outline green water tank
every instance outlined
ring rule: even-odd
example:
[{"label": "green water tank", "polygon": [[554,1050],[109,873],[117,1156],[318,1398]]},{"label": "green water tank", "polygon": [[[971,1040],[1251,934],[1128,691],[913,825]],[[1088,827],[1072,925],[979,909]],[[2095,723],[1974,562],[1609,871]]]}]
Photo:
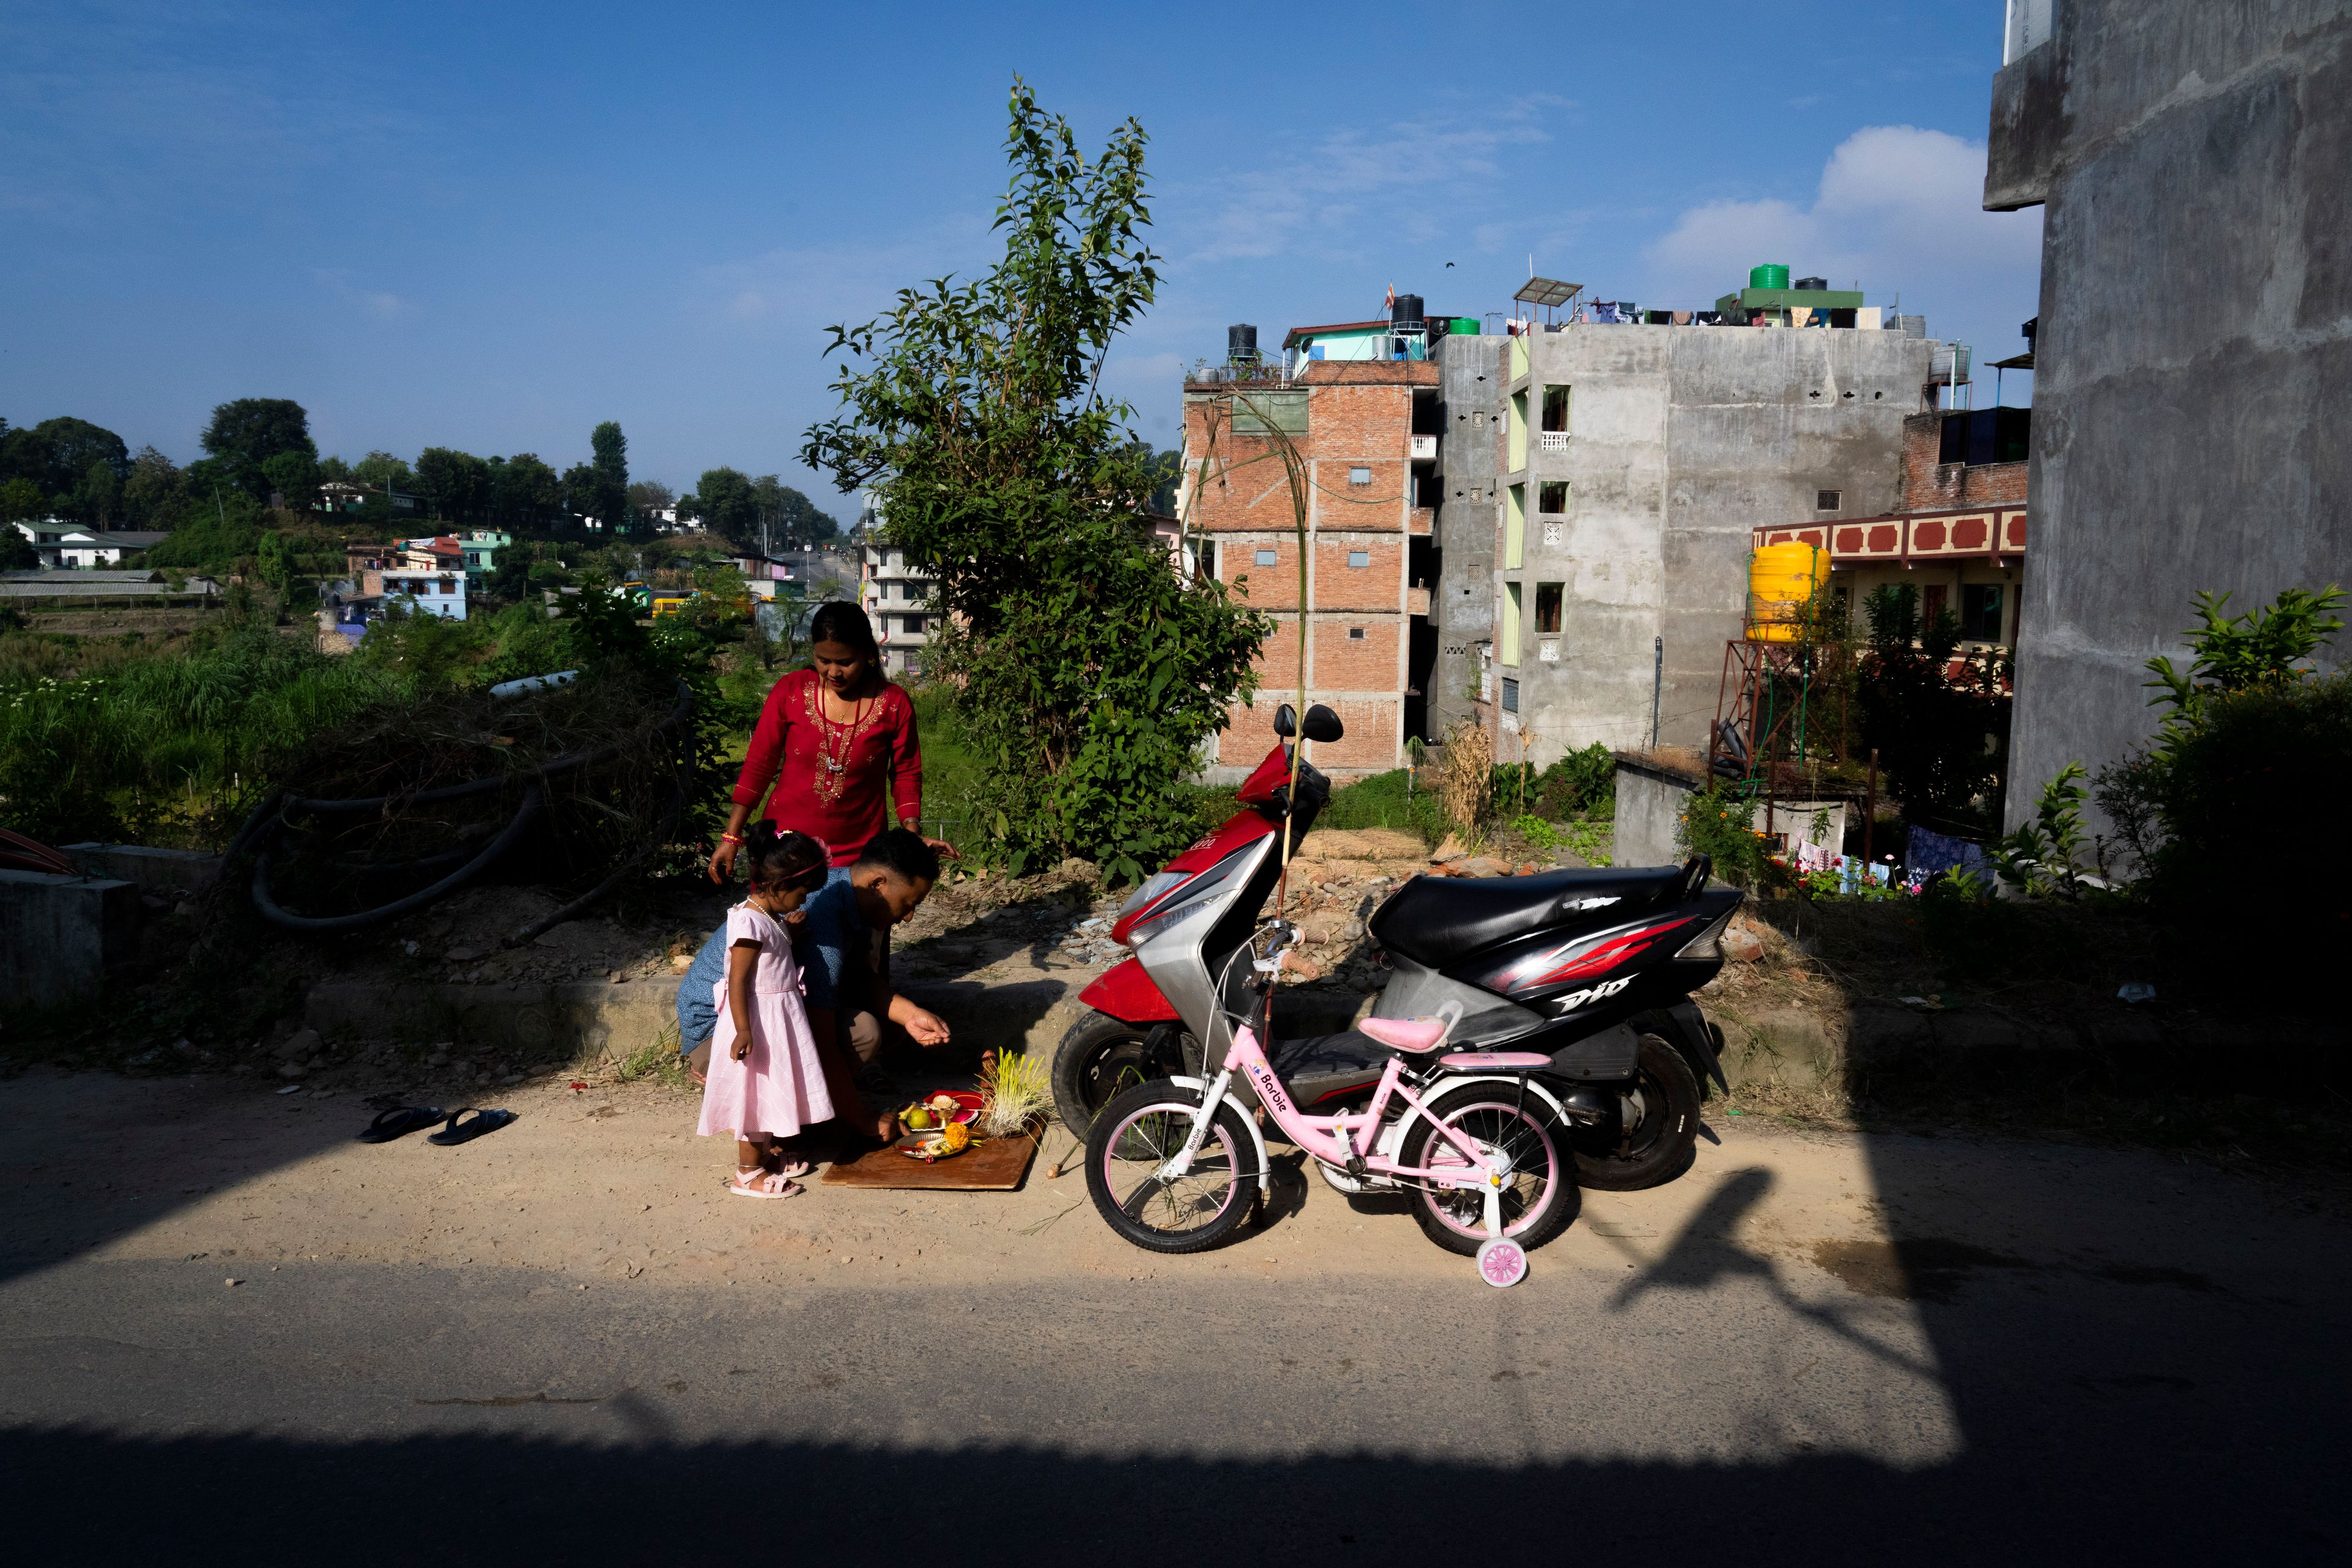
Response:
[{"label": "green water tank", "polygon": [[1790,268],[1784,264],[1766,264],[1752,268],[1749,274],[1748,286],[1753,289],[1785,289],[1790,287]]},{"label": "green water tank", "polygon": [[1477,318],[1456,317],[1452,319],[1449,331],[1453,334],[1475,336],[1479,334],[1481,324]]}]

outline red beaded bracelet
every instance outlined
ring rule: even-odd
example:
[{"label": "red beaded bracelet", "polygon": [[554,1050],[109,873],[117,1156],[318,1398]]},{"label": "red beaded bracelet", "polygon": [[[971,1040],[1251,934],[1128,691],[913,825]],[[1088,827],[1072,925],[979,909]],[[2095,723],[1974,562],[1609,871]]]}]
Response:
[{"label": "red beaded bracelet", "polygon": [[720,836],[722,842],[733,843],[739,846],[744,845],[746,841],[743,837],[728,832]]}]

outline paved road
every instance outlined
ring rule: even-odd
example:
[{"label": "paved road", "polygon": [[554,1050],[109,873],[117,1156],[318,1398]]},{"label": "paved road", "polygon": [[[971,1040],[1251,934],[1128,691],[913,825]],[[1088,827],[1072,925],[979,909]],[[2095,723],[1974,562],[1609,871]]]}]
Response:
[{"label": "paved road", "polygon": [[1686,1180],[1655,1194],[1592,1195],[1519,1289],[1492,1292],[1402,1217],[1293,1181],[1265,1226],[1211,1258],[1165,1261],[1127,1248],[1074,1202],[1075,1175],[999,1198],[816,1192],[784,1205],[730,1202],[715,1192],[724,1153],[677,1134],[674,1100],[532,1093],[516,1127],[460,1152],[348,1145],[349,1101],[299,1109],[243,1084],[26,1078],[0,1089],[0,1503],[69,1561],[139,1550],[163,1559],[665,1562],[744,1552],[1065,1563],[1142,1551],[1291,1562],[1316,1549],[1684,1552],[1755,1562],[2325,1558],[2352,1537],[2336,1510],[2347,1379],[2345,1229],[2285,1196],[2147,1157],[1957,1140],[1821,1138],[1729,1122]]}]

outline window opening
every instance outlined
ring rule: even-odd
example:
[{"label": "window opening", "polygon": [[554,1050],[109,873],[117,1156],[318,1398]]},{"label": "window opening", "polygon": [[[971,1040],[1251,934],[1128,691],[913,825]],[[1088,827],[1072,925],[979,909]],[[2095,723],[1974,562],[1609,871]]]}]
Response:
[{"label": "window opening", "polygon": [[1370,566],[1370,551],[1351,551],[1348,552],[1347,563],[1349,567],[1354,568]]},{"label": "window opening", "polygon": [[2001,584],[1970,584],[1963,585],[1961,592],[1961,635],[1964,639],[1998,644],[2002,641],[2003,614],[2003,593]]},{"label": "window opening", "polygon": [[1564,514],[1569,509],[1569,483],[1565,481],[1541,481],[1538,485],[1538,512],[1546,514]]},{"label": "window opening", "polygon": [[1276,564],[1276,551],[1270,548],[1260,548],[1255,552],[1255,563],[1260,566],[1272,566]]},{"label": "window opening", "polygon": [[1565,385],[1546,386],[1542,397],[1540,430],[1547,433],[1566,433],[1569,429],[1570,387]]},{"label": "window opening", "polygon": [[1561,631],[1563,592],[1564,584],[1560,583],[1538,583],[1537,589],[1536,612],[1536,630],[1538,635],[1557,635]]},{"label": "window opening", "polygon": [[1349,483],[1352,486],[1369,486],[1371,482],[1371,470],[1365,467],[1351,467],[1349,471]]},{"label": "window opening", "polygon": [[1519,680],[1516,678],[1505,677],[1502,682],[1502,710],[1514,716],[1519,712]]},{"label": "window opening", "polygon": [[1349,640],[1361,641],[1366,639],[1366,629],[1360,626],[1349,628]]},{"label": "window opening", "polygon": [[1834,511],[1842,509],[1842,491],[1834,489],[1822,489],[1817,491],[1816,507],[1819,510]]}]

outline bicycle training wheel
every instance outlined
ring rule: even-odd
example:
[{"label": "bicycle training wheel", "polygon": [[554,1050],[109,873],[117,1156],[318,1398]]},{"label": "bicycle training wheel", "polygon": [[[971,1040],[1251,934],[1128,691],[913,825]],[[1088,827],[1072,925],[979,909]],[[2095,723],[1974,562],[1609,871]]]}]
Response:
[{"label": "bicycle training wheel", "polygon": [[1245,1123],[1230,1102],[1220,1104],[1185,1175],[1163,1178],[1160,1169],[1181,1150],[1191,1132],[1201,1103],[1201,1090],[1157,1081],[1137,1085],[1115,1096],[1096,1114],[1087,1145],[1087,1181],[1097,1209],[1114,1230],[1135,1246],[1162,1254],[1186,1254],[1213,1247],[1240,1226],[1248,1214],[1252,1185],[1258,1180],[1255,1145]]}]

